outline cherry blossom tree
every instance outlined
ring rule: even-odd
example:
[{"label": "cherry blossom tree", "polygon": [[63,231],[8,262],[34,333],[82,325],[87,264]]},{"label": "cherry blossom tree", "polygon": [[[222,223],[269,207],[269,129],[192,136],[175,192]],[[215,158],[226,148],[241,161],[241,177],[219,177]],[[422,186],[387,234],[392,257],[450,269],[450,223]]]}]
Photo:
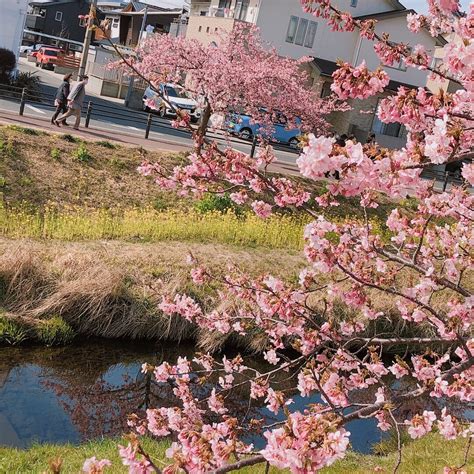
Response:
[{"label": "cherry blossom tree", "polygon": [[[458,0],[429,0],[428,15],[410,15],[408,23],[413,32],[425,27],[433,35],[456,33],[463,40],[449,46],[443,69],[431,69],[429,55],[422,46],[392,45],[389,36],[375,33],[375,20],[360,21],[334,7],[329,0],[301,0],[304,10],[327,20],[335,31],[358,31],[362,37],[371,39],[383,65],[403,58],[409,67],[423,67],[439,78],[457,81],[463,88],[453,93],[428,94],[423,88],[413,91],[400,87],[396,94],[383,100],[378,115],[383,122],[401,122],[408,130],[407,146],[396,151],[349,141],[342,147],[323,134],[309,133],[297,163],[302,174],[309,182],[323,179],[327,173],[339,172],[339,180],[328,184],[328,193],[314,197],[311,186],[289,178],[271,175],[266,168],[275,158],[271,148],[264,148],[256,160],[230,148],[221,149],[214,143],[201,143],[189,157],[189,163],[169,171],[156,164],[144,163],[140,171],[155,178],[161,186],[195,194],[230,191],[233,201],[247,205],[263,219],[278,209],[293,208],[312,216],[303,236],[308,267],[299,274],[299,283],[289,283],[268,274],[254,278],[231,266],[223,277],[190,256],[194,284],[219,286],[219,297],[227,302],[225,309],[208,312],[186,294],[165,295],[159,307],[165,315],[180,315],[201,328],[226,334],[262,333],[268,338],[264,357],[270,368],[260,372],[247,366],[241,356],[230,359],[201,354],[190,360],[181,357],[175,364],[143,365],[143,372],[151,373],[158,384],[171,384],[177,403],[173,408],[149,408],[145,419],[130,418],[129,425],[136,432],[129,445],[119,451],[130,472],[211,472],[222,473],[261,463],[299,473],[313,473],[344,457],[349,445],[349,421],[374,417],[381,431],[394,430],[398,438],[399,454],[394,473],[402,461],[401,429],[415,440],[436,429],[445,439],[466,438],[466,459],[457,466],[445,466],[445,472],[463,473],[474,432],[474,426],[464,419],[461,410],[474,400],[474,304],[473,289],[474,198],[468,185],[474,185],[474,165],[466,161],[461,169],[466,185],[436,193],[435,183],[421,179],[422,170],[432,165],[472,159],[473,123],[473,37],[474,6],[464,15],[458,15]],[[385,86],[389,78],[384,70],[369,71],[366,64],[354,65],[343,63],[333,76],[333,90],[341,99],[370,97]],[[230,392],[239,389],[248,390],[249,404],[264,403],[271,412],[283,415],[283,420],[267,426],[262,418],[250,421],[262,434],[266,445],[260,450],[244,440],[242,422],[230,414],[225,404]],[[256,91],[242,90],[235,78],[210,72],[197,77],[206,84],[205,93],[211,110],[222,110],[236,105],[226,86],[231,82],[256,108],[264,102]],[[337,196],[358,197],[365,219],[332,223],[319,209],[338,205]],[[147,434],[159,437],[172,436],[173,444],[167,452],[169,463],[163,470],[155,465],[140,444],[140,436]],[[397,203],[408,197],[416,200],[415,210],[399,205],[389,215],[382,230],[368,218],[368,209],[377,207],[382,194]],[[318,393],[322,403],[310,403],[305,410],[293,409],[292,393],[279,387],[280,378],[294,378],[296,393],[309,399]],[[152,76],[157,64],[151,58],[135,66],[154,81],[161,81],[161,71]],[[380,297],[390,299],[397,312],[385,313],[377,302]],[[401,319],[409,330],[407,337],[393,331],[394,323]],[[341,319],[336,310],[341,303],[351,310]],[[369,400],[360,401],[356,394],[368,389]],[[212,384],[205,396],[194,387]],[[460,414],[450,409],[450,400],[461,406]],[[403,416],[407,403],[414,407],[408,416]],[[206,47],[202,47],[203,65],[208,60]],[[178,68],[169,71],[171,77],[183,71]],[[396,356],[389,349],[402,348]],[[257,83],[266,83],[263,75]]]},{"label": "cherry blossom tree", "polygon": [[[204,135],[212,115],[221,123],[229,112],[240,112],[250,114],[255,122],[271,125],[283,110],[290,126],[302,126],[303,130],[322,132],[329,128],[323,116],[334,110],[344,110],[344,104],[334,99],[320,99],[313,88],[306,66],[313,59],[306,57],[296,60],[279,56],[273,47],[261,41],[256,27],[239,21],[230,32],[221,31],[216,33],[214,41],[204,44],[194,39],[164,35],[155,35],[143,42],[136,52],[125,64],[126,71],[132,65],[135,73],[142,77],[160,95],[160,83],[176,83],[182,85],[191,95],[200,99],[202,110],[202,118],[198,133]],[[189,126],[189,115],[182,109],[178,114],[177,125]],[[147,104],[151,109],[156,108],[156,102],[152,98]]]}]

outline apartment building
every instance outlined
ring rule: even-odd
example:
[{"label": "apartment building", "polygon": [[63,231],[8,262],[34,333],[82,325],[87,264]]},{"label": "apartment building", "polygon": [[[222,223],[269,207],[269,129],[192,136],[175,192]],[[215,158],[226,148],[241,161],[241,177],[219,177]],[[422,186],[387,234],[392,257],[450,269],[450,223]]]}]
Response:
[{"label": "apartment building", "polygon": [[[438,76],[428,77],[427,88],[434,93],[438,93],[441,89],[445,92],[453,93],[462,88],[461,84],[453,80],[445,80]],[[438,46],[435,51],[433,57],[431,66],[434,68],[442,67],[446,54],[446,46]],[[450,33],[446,38],[448,44],[453,43],[458,44],[462,41],[461,37],[454,33]]]},{"label": "apartment building", "polygon": [[14,52],[18,58],[26,17],[27,9],[27,0],[0,0],[2,19],[2,25],[0,29],[0,48],[5,48]]},{"label": "apartment building", "polygon": [[[29,9],[26,21],[26,27],[28,31],[40,33],[54,37],[63,38],[79,42],[84,40],[86,21],[78,17],[89,14],[90,7],[90,0],[52,0],[50,1],[31,1],[29,4]],[[41,41],[41,35],[37,35],[39,41]]]},{"label": "apartment building", "polygon": [[[191,0],[186,36],[207,43],[215,41],[218,30],[230,31],[237,22],[248,22],[258,26],[263,40],[273,45],[281,55],[296,58],[310,56],[314,58],[309,71],[315,87],[320,95],[324,96],[330,93],[331,75],[337,67],[336,62],[339,58],[357,65],[365,60],[369,68],[374,69],[380,65],[380,61],[374,51],[372,42],[361,38],[357,31],[340,33],[331,31],[324,20],[303,12],[299,0]],[[402,146],[406,139],[406,133],[399,124],[382,124],[373,113],[360,113],[370,110],[375,111],[381,98],[392,93],[401,85],[408,87],[425,87],[427,83],[427,72],[412,68],[407,68],[402,61],[392,67],[386,67],[392,80],[385,93],[366,101],[352,101],[353,111],[346,113],[333,115],[330,119],[338,133],[352,133],[362,141],[372,130],[381,144],[392,147]],[[406,27],[406,15],[413,11],[407,9],[397,0],[334,0],[334,5],[360,19],[372,18],[377,20],[377,32],[389,32],[392,41],[407,43],[413,45],[422,43],[431,54],[445,43],[443,38],[433,39],[427,31],[415,35]]]}]

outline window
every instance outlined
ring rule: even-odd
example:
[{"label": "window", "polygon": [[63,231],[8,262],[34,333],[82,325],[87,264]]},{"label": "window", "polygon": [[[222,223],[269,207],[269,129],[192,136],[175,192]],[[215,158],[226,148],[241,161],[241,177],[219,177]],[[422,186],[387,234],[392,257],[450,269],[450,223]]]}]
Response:
[{"label": "window", "polygon": [[207,33],[211,32],[210,31],[210,27],[207,27],[206,30]]},{"label": "window", "polygon": [[441,66],[443,63],[443,58],[437,58],[433,57],[431,65],[432,68],[435,69],[439,70]]},{"label": "window", "polygon": [[312,21],[294,16],[291,16],[288,27],[286,37],[286,42],[292,43],[309,48],[312,48],[314,44],[317,27],[317,23]]},{"label": "window", "polygon": [[237,0],[236,7],[235,17],[236,19],[245,21],[247,17],[247,14],[249,6],[249,0]]},{"label": "window", "polygon": [[199,26],[198,31],[201,32],[202,30],[202,26]]},{"label": "window", "polygon": [[358,1],[356,0],[351,0],[350,5],[351,7],[356,8],[357,6]]},{"label": "window", "polygon": [[303,45],[307,30],[308,24],[308,20],[304,19],[300,19],[299,22],[297,31],[295,39],[295,44],[299,45]]},{"label": "window", "polygon": [[330,96],[332,94],[331,87],[331,83],[327,81],[325,82],[324,82],[321,88],[321,92],[320,97],[323,98]]},{"label": "window", "polygon": [[60,22],[61,20],[62,22],[63,15],[64,14],[60,11],[57,11],[55,15],[55,20]]},{"label": "window", "polygon": [[290,43],[294,43],[299,18],[295,16],[291,16],[287,32],[286,41]]},{"label": "window", "polygon": [[317,23],[310,20],[304,44],[305,47],[312,48],[314,44],[315,37],[317,29]]},{"label": "window", "polygon": [[[401,58],[399,62],[395,62],[390,66],[386,66],[393,69],[401,70],[402,71],[406,71],[407,69],[406,65],[403,58]],[[398,45],[396,43],[390,42],[389,43],[390,45],[394,46]],[[412,53],[411,52],[411,48],[408,48],[408,54]]]},{"label": "window", "polygon": [[384,123],[379,119],[377,114],[379,107],[380,99],[377,105],[376,111],[377,111],[372,124],[372,131],[375,133],[388,136],[397,137],[401,137],[403,132],[403,128],[401,124],[396,122],[392,123]]}]

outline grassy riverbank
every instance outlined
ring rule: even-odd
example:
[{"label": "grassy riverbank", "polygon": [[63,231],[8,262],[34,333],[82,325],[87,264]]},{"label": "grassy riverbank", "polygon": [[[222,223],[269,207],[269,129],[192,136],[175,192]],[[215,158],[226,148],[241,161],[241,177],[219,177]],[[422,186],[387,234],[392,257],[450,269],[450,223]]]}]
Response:
[{"label": "grassy riverbank", "polygon": [[[260,350],[266,341],[254,335],[238,341],[218,333],[212,334],[202,331],[179,317],[164,317],[158,307],[162,295],[178,292],[190,294],[206,308],[213,308],[223,303],[216,299],[216,286],[197,286],[192,283],[186,258],[190,252],[216,272],[224,274],[229,263],[236,263],[243,270],[255,275],[267,272],[293,280],[304,265],[304,258],[299,251],[243,248],[213,244],[203,244],[176,242],[146,243],[136,244],[116,241],[77,242],[0,239],[0,314],[2,306],[5,312],[0,320],[0,345],[2,341],[2,318],[15,322],[16,328],[10,327],[5,342],[15,345],[37,339],[38,330],[44,327],[46,321],[60,317],[79,335],[112,338],[145,339],[178,341],[191,340],[206,350],[215,350],[227,341],[252,350]],[[49,331],[47,340],[52,341]],[[228,302],[230,311],[233,302]]]},{"label": "grassy riverbank", "polygon": [[[117,443],[126,444],[126,441],[104,440],[88,443],[78,446],[37,445],[27,450],[0,448],[0,472],[12,474],[35,474],[51,472],[50,463],[62,459],[62,471],[66,474],[80,473],[84,459],[95,455],[98,459],[107,458],[113,462],[113,466],[105,471],[111,474],[124,474],[128,472],[127,467],[122,466],[117,452]],[[406,445],[403,451],[403,461],[398,474],[442,474],[444,466],[459,466],[463,464],[466,441],[462,440],[447,442],[437,435],[431,435]],[[396,452],[385,456],[363,455],[349,453],[345,459],[328,468],[320,471],[325,474],[365,474],[373,472],[379,466],[386,473],[392,472],[396,461]],[[160,466],[165,458],[167,443],[158,443],[147,439],[143,444],[147,452],[151,453],[154,461]],[[263,474],[265,470],[264,466],[255,466],[238,472],[247,474]],[[474,456],[470,456],[464,469],[468,472],[474,472]],[[270,472],[274,473],[282,472],[272,468]]]}]

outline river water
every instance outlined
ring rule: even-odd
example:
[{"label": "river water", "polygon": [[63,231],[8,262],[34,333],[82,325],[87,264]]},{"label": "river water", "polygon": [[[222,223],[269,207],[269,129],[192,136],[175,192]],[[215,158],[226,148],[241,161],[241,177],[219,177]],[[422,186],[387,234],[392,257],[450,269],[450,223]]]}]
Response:
[{"label": "river water", "polygon": [[[81,342],[62,348],[24,347],[0,347],[0,445],[26,448],[33,443],[76,443],[102,436],[117,436],[127,431],[125,422],[127,414],[143,409],[146,403],[153,407],[173,405],[168,387],[148,387],[140,370],[142,362],[157,363],[161,360],[174,361],[178,355],[194,356],[192,346],[138,342],[97,340]],[[353,450],[365,453],[369,452],[373,443],[380,441],[380,433],[376,428],[374,420],[360,420],[348,425]],[[232,408],[236,415],[247,411],[248,399],[245,394],[235,393],[232,402]],[[316,399],[305,399],[295,394],[293,409],[303,409],[306,404],[320,401]],[[253,415],[263,415],[273,422],[272,415],[262,406],[253,408]],[[250,438],[258,447],[261,441],[257,435]]]}]

